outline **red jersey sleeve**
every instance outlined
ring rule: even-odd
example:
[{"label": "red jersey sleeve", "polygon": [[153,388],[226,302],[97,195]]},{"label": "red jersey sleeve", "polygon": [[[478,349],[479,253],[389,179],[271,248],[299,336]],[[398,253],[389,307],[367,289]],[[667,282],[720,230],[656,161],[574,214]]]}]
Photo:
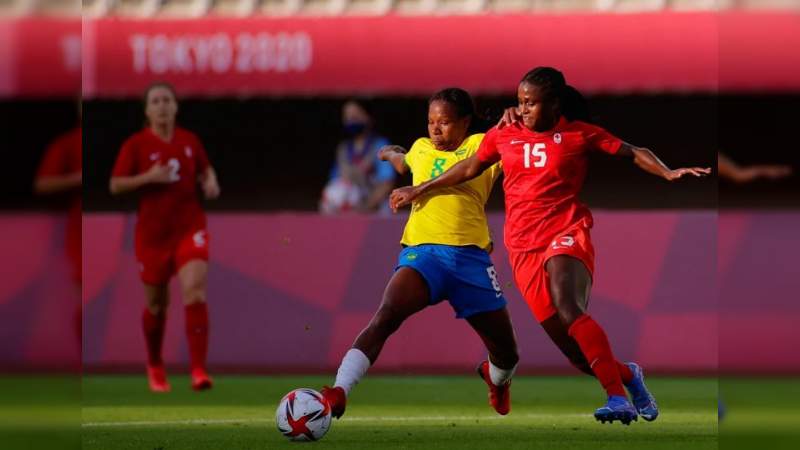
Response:
[{"label": "red jersey sleeve", "polygon": [[584,134],[592,149],[595,149],[612,155],[617,153],[622,145],[623,141],[610,133],[601,127],[585,123],[581,123]]},{"label": "red jersey sleeve", "polygon": [[480,161],[486,163],[495,163],[501,160],[501,156],[497,147],[497,135],[498,131],[496,127],[492,127],[485,135],[477,152],[477,156]]},{"label": "red jersey sleeve", "polygon": [[121,176],[131,176],[139,174],[141,170],[138,166],[136,159],[136,145],[135,140],[133,137],[125,141],[118,155],[112,171],[112,177]]},{"label": "red jersey sleeve", "polygon": [[64,144],[64,140],[59,138],[50,144],[47,149],[41,162],[37,172],[37,177],[46,177],[51,176],[66,175],[68,170],[66,158],[67,149]]}]

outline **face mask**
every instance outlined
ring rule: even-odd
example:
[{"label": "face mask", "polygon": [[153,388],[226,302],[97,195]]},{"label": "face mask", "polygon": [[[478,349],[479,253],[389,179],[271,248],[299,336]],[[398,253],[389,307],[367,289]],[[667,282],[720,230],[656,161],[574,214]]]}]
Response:
[{"label": "face mask", "polygon": [[346,136],[351,137],[361,134],[366,128],[367,124],[363,122],[346,122],[343,127],[343,130]]}]

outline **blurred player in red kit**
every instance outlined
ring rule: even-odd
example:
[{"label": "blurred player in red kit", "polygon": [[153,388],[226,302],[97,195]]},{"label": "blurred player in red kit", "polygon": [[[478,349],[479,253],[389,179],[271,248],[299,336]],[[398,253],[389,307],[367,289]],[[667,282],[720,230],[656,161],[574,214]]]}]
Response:
[{"label": "blurred player in red kit", "polygon": [[219,196],[220,190],[215,172],[200,141],[193,133],[176,126],[177,100],[173,87],[166,83],[154,83],[145,91],[144,100],[146,126],[125,141],[116,160],[110,182],[110,192],[115,195],[135,191],[139,193],[138,217],[135,234],[135,251],[146,296],[146,305],[141,319],[148,352],[147,371],[150,389],[155,392],[165,392],[170,390],[161,353],[169,297],[168,282],[176,274],[180,283],[185,310],[185,326],[190,352],[192,388],[198,390],[211,389],[212,383],[206,369],[206,358],[208,345],[208,310],[206,304],[206,282],[208,269],[209,243],[205,214],[202,208],[197,190],[199,184],[205,198],[213,199]]},{"label": "blurred player in red kit", "polygon": [[[594,269],[594,252],[589,231],[594,223],[590,211],[578,198],[588,167],[588,152],[595,151],[631,158],[643,170],[671,181],[687,175],[706,176],[711,168],[668,169],[650,150],[628,144],[599,127],[587,123],[588,109],[580,93],[567,84],[562,72],[548,67],[539,67],[526,74],[518,86],[519,120],[508,126],[492,128],[486,135],[477,153],[454,166],[437,178],[417,186],[400,188],[393,192],[390,201],[393,209],[406,205],[422,194],[472,179],[499,161],[503,163],[506,213],[505,240],[516,283],[533,313],[551,339],[577,369],[596,377],[606,392],[609,401],[594,413],[596,419],[603,422],[619,420],[626,425],[640,416],[649,421],[655,419],[659,412],[655,400],[645,386],[642,369],[635,363],[620,363],[613,354],[604,329],[586,312]],[[633,404],[628,399],[625,386],[632,396]]]},{"label": "blurred player in red kit", "polygon": [[[82,326],[80,300],[80,290],[82,282],[82,223],[81,219],[82,207],[81,199],[82,175],[82,133],[80,123],[75,128],[56,138],[48,147],[38,169],[34,183],[34,192],[39,195],[65,195],[65,200],[69,203],[65,235],[65,250],[71,266],[73,279],[77,288],[76,296],[77,302],[74,319],[75,330],[79,345],[82,333]],[[80,118],[81,108],[78,102],[78,112]]]}]

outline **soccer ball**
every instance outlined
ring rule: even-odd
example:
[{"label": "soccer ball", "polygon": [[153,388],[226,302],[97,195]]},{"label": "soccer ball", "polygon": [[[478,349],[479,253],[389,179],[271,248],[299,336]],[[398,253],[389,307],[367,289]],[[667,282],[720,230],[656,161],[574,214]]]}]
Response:
[{"label": "soccer ball", "polygon": [[323,191],[322,198],[320,204],[320,211],[324,214],[337,214],[351,211],[358,206],[364,197],[363,193],[359,187],[342,178],[337,178],[326,185]]},{"label": "soccer ball", "polygon": [[276,412],[276,421],[278,430],[291,441],[315,441],[321,439],[329,430],[332,416],[330,406],[320,393],[312,389],[300,388],[290,392],[282,398]]}]

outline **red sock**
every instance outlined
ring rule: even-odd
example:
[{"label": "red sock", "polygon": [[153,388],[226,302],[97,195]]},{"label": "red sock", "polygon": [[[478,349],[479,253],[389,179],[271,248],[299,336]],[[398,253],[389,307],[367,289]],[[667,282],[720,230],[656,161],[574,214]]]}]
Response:
[{"label": "red sock", "polygon": [[192,369],[205,369],[208,344],[208,312],[206,302],[198,302],[185,306],[186,322],[186,331],[189,347],[191,366]]},{"label": "red sock", "polygon": [[633,374],[631,370],[628,366],[616,360],[616,364],[621,378],[621,380],[625,385],[631,382],[633,378]]},{"label": "red sock", "polygon": [[148,364],[152,366],[158,366],[163,364],[161,353],[164,333],[164,329],[166,317],[164,313],[157,315],[153,314],[145,307],[142,317],[142,326],[146,342],[148,357]]},{"label": "red sock", "polygon": [[589,315],[583,314],[569,328],[568,332],[578,343],[595,375],[609,396],[626,396],[625,391],[623,387],[619,368],[611,350],[606,334],[599,325]]}]

